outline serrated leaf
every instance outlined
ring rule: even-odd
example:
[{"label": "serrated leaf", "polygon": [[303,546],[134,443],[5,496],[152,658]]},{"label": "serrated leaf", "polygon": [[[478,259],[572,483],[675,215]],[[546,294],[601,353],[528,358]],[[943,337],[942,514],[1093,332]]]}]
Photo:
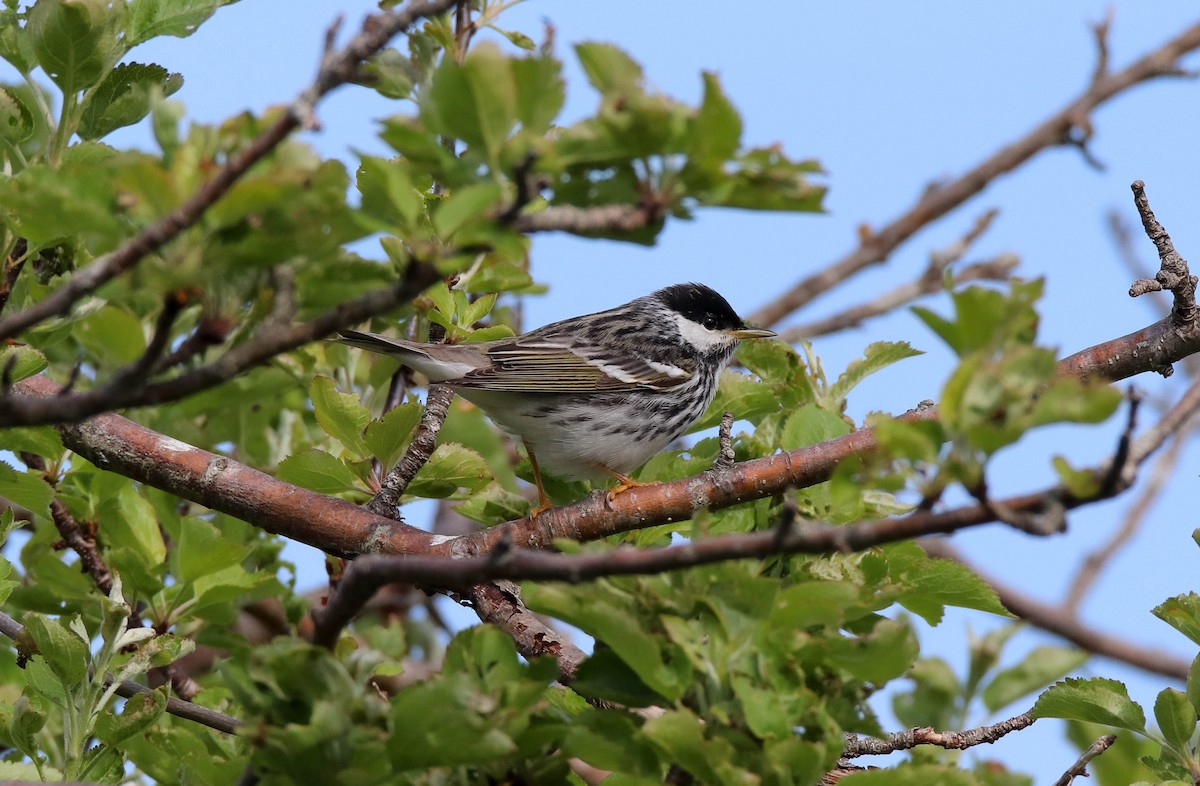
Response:
[{"label": "serrated leaf", "polygon": [[429,498],[445,498],[453,496],[462,488],[475,493],[494,480],[486,462],[478,452],[458,444],[445,444],[437,447],[430,458],[413,479],[407,491],[411,495]]},{"label": "serrated leaf", "polygon": [[155,94],[164,97],[172,95],[182,87],[183,75],[169,72],[161,66],[153,64],[123,63],[109,73],[91,95],[83,111],[77,132],[82,139],[91,140],[102,138],[118,128],[135,124],[149,114]]},{"label": "serrated leaf", "polygon": [[349,467],[341,460],[325,452],[315,448],[311,448],[282,460],[276,471],[276,477],[281,480],[322,494],[337,494],[356,489],[356,477]]},{"label": "serrated leaf", "polygon": [[[0,460],[0,489],[3,489],[3,496],[15,503],[28,509],[35,515],[45,519],[49,519],[49,506],[53,496],[53,490],[38,471],[19,471]],[[3,432],[0,430],[0,447],[7,448],[3,439]]]},{"label": "serrated leaf", "polygon": [[10,428],[0,431],[0,450],[8,450],[15,453],[29,452],[55,462],[65,451],[59,432],[51,426],[41,426],[39,427],[28,427]]},{"label": "serrated leaf", "polygon": [[576,44],[575,51],[589,81],[595,89],[607,98],[641,91],[643,73],[641,67],[623,51],[612,45],[603,43],[589,42]]},{"label": "serrated leaf", "polygon": [[468,304],[462,311],[460,318],[460,323],[465,327],[470,327],[490,313],[498,297],[497,293],[490,293],[481,296],[473,302]]},{"label": "serrated leaf", "polygon": [[1156,698],[1154,709],[1155,719],[1166,742],[1178,751],[1189,751],[1191,738],[1196,729],[1198,713],[1188,700],[1187,694],[1172,688],[1166,688],[1160,692]]},{"label": "serrated leaf", "polygon": [[1124,685],[1116,680],[1097,678],[1083,679],[1073,678],[1062,681],[1043,692],[1039,697],[1032,711],[1034,718],[1059,718],[1086,721],[1144,733],[1146,720],[1142,708],[1130,699]]},{"label": "serrated leaf", "polygon": [[389,161],[367,156],[362,158],[357,174],[357,187],[361,195],[360,212],[378,223],[380,230],[401,229],[413,225],[424,212],[424,198],[415,186],[408,166],[400,161]]},{"label": "serrated leaf", "polygon": [[39,373],[49,365],[45,356],[39,351],[27,345],[14,345],[0,349],[0,368],[6,371],[7,379],[12,382],[16,382]]},{"label": "serrated leaf", "polygon": [[480,491],[473,494],[464,502],[455,508],[459,514],[471,520],[490,526],[517,519],[527,515],[531,506],[529,500],[519,494],[507,490],[494,481]]},{"label": "serrated leaf", "polygon": [[117,306],[105,305],[100,310],[76,322],[74,336],[96,357],[103,361],[119,364],[132,363],[145,352],[146,341],[141,320],[125,309]]},{"label": "serrated leaf", "polygon": [[364,440],[371,454],[386,468],[392,467],[403,453],[409,443],[422,415],[423,409],[419,402],[411,401],[394,407],[380,418],[371,422],[366,428]]},{"label": "serrated leaf", "polygon": [[906,588],[897,599],[901,605],[919,615],[932,625],[939,623],[946,605],[983,611],[1005,617],[1013,616],[1004,607],[993,589],[965,565],[951,560],[929,558],[921,554],[905,567],[901,561],[902,550],[910,548],[916,551],[910,544],[894,547],[888,552],[895,580]]},{"label": "serrated leaf", "polygon": [[332,378],[324,376],[316,376],[310,384],[309,391],[317,421],[325,432],[339,441],[343,446],[357,457],[361,458],[367,456],[368,449],[363,436],[364,430],[371,419],[370,414],[355,395],[337,391],[335,382]]},{"label": "serrated leaf", "polygon": [[221,6],[227,5],[237,0],[138,0],[131,5],[127,27],[130,48],[158,36],[188,37]]},{"label": "serrated leaf", "polygon": [[90,659],[88,644],[64,624],[62,620],[51,618],[41,614],[31,613],[24,618],[25,629],[35,643],[38,652],[53,672],[66,684],[71,685],[79,683],[85,677]]},{"label": "serrated leaf", "polygon": [[118,494],[115,518],[103,521],[103,529],[106,540],[110,546],[131,548],[140,555],[145,565],[149,567],[161,565],[166,560],[166,548],[155,509],[131,484],[123,486]]},{"label": "serrated leaf", "polygon": [[14,143],[19,143],[31,138],[35,128],[32,112],[25,104],[18,92],[8,87],[0,86],[0,137]]},{"label": "serrated leaf", "polygon": [[852,430],[851,426],[839,415],[814,405],[808,405],[800,408],[787,417],[780,434],[780,447],[784,450],[793,450],[849,434]]},{"label": "serrated leaf", "polygon": [[482,183],[464,187],[458,190],[440,203],[434,213],[433,219],[434,227],[442,237],[448,239],[474,219],[483,215],[492,207],[499,204],[501,196],[501,188],[495,183]]},{"label": "serrated leaf", "polygon": [[28,12],[27,29],[38,64],[65,93],[75,93],[98,83],[107,71],[119,58],[123,50],[116,37],[120,15],[124,13],[125,4],[112,4],[103,0],[38,0]]},{"label": "serrated leaf", "polygon": [[867,377],[888,366],[905,359],[923,354],[920,350],[916,350],[908,342],[875,342],[866,347],[863,358],[853,360],[830,387],[826,396],[826,406],[835,409],[844,408],[849,392]]},{"label": "serrated leaf", "polygon": [[1000,671],[983,690],[982,699],[989,712],[994,712],[1064,676],[1079,667],[1088,660],[1088,654],[1080,650],[1062,647],[1042,646],[1034,649],[1018,664]]},{"label": "serrated leaf", "polygon": [[1193,592],[1172,597],[1153,609],[1152,613],[1175,628],[1197,644],[1200,644],[1200,596]]},{"label": "serrated leaf", "polygon": [[742,130],[742,121],[736,109],[723,92],[718,77],[713,72],[705,72],[703,76],[704,84],[704,93],[701,105],[689,122],[689,131],[686,143],[687,164],[683,175],[695,187],[704,187],[720,175],[726,162],[734,156],[739,147]]},{"label": "serrated leaf", "polygon": [[250,547],[227,539],[215,526],[201,519],[190,517],[182,519],[177,546],[171,553],[176,562],[176,577],[180,582],[189,583],[203,576],[239,563],[249,555]]},{"label": "serrated leaf", "polygon": [[680,708],[667,711],[646,721],[642,729],[644,734],[667,753],[670,761],[676,762],[688,772],[704,783],[716,784],[724,782],[706,755],[714,747],[704,738],[703,721],[686,709]]},{"label": "serrated leaf", "polygon": [[41,701],[22,693],[13,704],[11,717],[7,729],[13,745],[22,753],[31,758],[39,758],[40,748],[35,736],[44,726],[47,718],[44,706]]},{"label": "serrated leaf", "polygon": [[[262,584],[273,579],[271,575],[251,574],[239,565],[232,565],[227,568],[206,574],[197,579],[192,586],[194,599],[194,604],[190,610],[194,612],[209,606],[227,604],[236,600]],[[178,642],[191,641],[186,639],[177,641],[163,640],[164,647],[169,643],[174,647],[187,645]],[[165,638],[160,636],[156,640]]]},{"label": "serrated leaf", "polygon": [[512,60],[511,66],[516,89],[516,107],[517,117],[523,128],[534,133],[541,134],[548,130],[561,110],[565,99],[565,84],[561,74],[561,62],[551,57],[531,57]]},{"label": "serrated leaf", "polygon": [[127,699],[119,714],[110,710],[101,713],[97,719],[95,730],[98,737],[110,746],[118,745],[130,737],[147,729],[166,711],[167,697],[164,687],[147,693],[140,693]]},{"label": "serrated leaf", "polygon": [[486,43],[471,49],[463,63],[459,65],[452,57],[443,58],[428,87],[420,93],[420,115],[427,128],[436,133],[462,140],[472,147],[479,148],[488,160],[496,161],[501,147],[515,124],[517,107],[516,90],[509,59],[494,44]]}]

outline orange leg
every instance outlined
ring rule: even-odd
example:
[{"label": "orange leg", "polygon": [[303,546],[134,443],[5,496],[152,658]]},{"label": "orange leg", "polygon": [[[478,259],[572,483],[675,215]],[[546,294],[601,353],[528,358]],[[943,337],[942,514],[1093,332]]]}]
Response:
[{"label": "orange leg", "polygon": [[528,444],[524,443],[531,465],[534,482],[538,493],[538,504],[531,510],[529,515],[531,519],[535,518],[539,515],[547,510],[551,509],[553,505],[547,496],[544,489],[538,464],[534,453]]},{"label": "orange leg", "polygon": [[597,464],[596,467],[603,472],[618,481],[617,485],[608,492],[608,500],[610,501],[620,494],[632,488],[654,485],[653,483],[647,483],[639,481],[602,465]]}]

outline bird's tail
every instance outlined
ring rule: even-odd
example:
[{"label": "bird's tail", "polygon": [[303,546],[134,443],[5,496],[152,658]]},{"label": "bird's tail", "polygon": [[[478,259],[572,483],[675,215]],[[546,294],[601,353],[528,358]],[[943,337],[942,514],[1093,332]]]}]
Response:
[{"label": "bird's tail", "polygon": [[335,338],[338,342],[375,353],[387,355],[424,374],[433,382],[442,382],[455,379],[477,369],[481,364],[479,358],[463,355],[461,347],[435,344],[421,344],[371,333],[351,330],[341,330]]},{"label": "bird's tail", "polygon": [[335,339],[340,343],[376,353],[389,355],[406,362],[428,360],[429,356],[416,345],[406,341],[391,338],[377,334],[352,330],[341,330]]}]

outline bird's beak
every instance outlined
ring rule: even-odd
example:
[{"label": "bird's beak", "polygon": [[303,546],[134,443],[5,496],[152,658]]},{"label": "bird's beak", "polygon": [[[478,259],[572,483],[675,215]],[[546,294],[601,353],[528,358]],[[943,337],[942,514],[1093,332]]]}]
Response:
[{"label": "bird's beak", "polygon": [[728,331],[730,335],[740,340],[775,337],[777,334],[769,329],[750,327],[743,327]]}]

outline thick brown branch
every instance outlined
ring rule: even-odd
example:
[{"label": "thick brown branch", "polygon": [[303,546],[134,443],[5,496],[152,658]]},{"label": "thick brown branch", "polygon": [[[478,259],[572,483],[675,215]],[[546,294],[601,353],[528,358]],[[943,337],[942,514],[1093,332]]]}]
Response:
[{"label": "thick brown branch", "polygon": [[190,226],[234,185],[252,166],[266,156],[293,131],[301,127],[314,125],[315,105],[326,93],[352,79],[364,61],[382,49],[390,39],[420,19],[444,13],[454,5],[454,0],[429,0],[412,3],[399,10],[371,15],[364,21],[362,30],[342,51],[324,57],[315,82],[302,92],[281,116],[226,164],[179,207],[113,251],[77,272],[60,287],[41,301],[0,321],[0,339],[8,338],[52,316],[68,313],[72,305],[82,297],[134,266],[146,256],[156,252]]},{"label": "thick brown branch", "polygon": [[[342,557],[362,553],[429,554],[430,535],[393,522],[348,503],[283,483],[222,456],[203,451],[144,428],[118,415],[106,414],[74,426],[60,427],[65,445],[103,467]],[[546,548],[558,537],[585,540],[656,524],[687,519],[699,508],[715,509],[780,493],[789,488],[804,488],[828,479],[836,465],[849,456],[876,448],[874,432],[864,429],[839,438],[796,450],[738,464],[720,473],[706,473],[684,480],[630,489],[609,502],[596,495],[572,505],[547,511],[533,521],[523,519],[451,542],[460,553],[488,553],[505,536],[515,545]],[[1092,373],[1104,378],[1117,379],[1156,368],[1158,361],[1115,341],[1117,357],[1132,357],[1132,362],[1109,363],[1096,359]],[[42,376],[16,382],[13,389],[22,396],[53,398],[62,388]],[[1175,345],[1179,358],[1200,349],[1200,334],[1190,347],[1185,341]],[[1059,363],[1065,374],[1079,367],[1078,355]],[[932,408],[905,417],[936,418]],[[449,543],[442,543],[434,553],[446,553]]]},{"label": "thick brown branch", "polygon": [[[226,457],[205,451],[145,428],[121,416],[107,414],[91,418],[80,424],[59,427],[64,445],[99,466],[236,517],[261,528],[306,543],[334,555],[347,556],[376,551],[386,553],[422,553],[431,539],[427,533],[371,513],[360,506],[285,483]],[[41,376],[21,381],[14,386],[23,395],[53,397],[59,388],[53,381]]]},{"label": "thick brown branch", "polygon": [[755,325],[773,326],[796,310],[866,267],[885,261],[892,251],[922,228],[965,202],[998,177],[1013,170],[1043,150],[1057,146],[1072,138],[1071,132],[1100,105],[1136,85],[1154,78],[1179,74],[1179,57],[1200,46],[1200,24],[1196,24],[1119,72],[1100,75],[1072,102],[1048,118],[1023,137],[1002,148],[956,179],[924,193],[917,203],[881,229],[865,236],[855,250],[820,271],[802,280],[779,297],[750,315],[749,321]]}]

